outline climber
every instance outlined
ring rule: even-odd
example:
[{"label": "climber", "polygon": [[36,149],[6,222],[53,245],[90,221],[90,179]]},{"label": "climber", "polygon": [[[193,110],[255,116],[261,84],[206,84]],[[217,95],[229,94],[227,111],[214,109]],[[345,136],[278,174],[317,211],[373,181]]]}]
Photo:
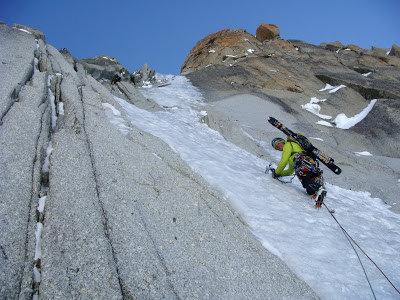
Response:
[{"label": "climber", "polygon": [[130,83],[134,85],[135,87],[136,85],[136,79],[134,75],[132,73],[130,76]]},{"label": "climber", "polygon": [[117,74],[115,74],[111,82],[111,86],[120,81],[121,81],[121,77]]},{"label": "climber", "polygon": [[[279,151],[283,151],[281,160],[276,169],[271,168],[272,173],[272,177],[276,179],[282,176],[291,176],[294,171],[296,176],[297,176],[309,195],[312,195],[312,199],[316,202],[315,206],[319,208],[322,204],[327,192],[325,188],[322,176],[322,172],[318,167],[318,162],[309,157],[300,145],[294,140],[289,137],[287,141],[281,138],[274,138],[272,141],[272,147]],[[290,166],[285,170],[284,170],[287,165]]]}]

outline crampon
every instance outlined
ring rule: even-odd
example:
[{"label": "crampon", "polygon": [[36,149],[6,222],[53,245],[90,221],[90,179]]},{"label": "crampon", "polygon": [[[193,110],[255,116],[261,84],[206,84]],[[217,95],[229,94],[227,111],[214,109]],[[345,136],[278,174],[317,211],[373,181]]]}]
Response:
[{"label": "crampon", "polygon": [[322,187],[311,197],[314,201],[315,199],[315,208],[321,208],[322,205],[325,197],[327,193],[326,189],[323,187]]}]

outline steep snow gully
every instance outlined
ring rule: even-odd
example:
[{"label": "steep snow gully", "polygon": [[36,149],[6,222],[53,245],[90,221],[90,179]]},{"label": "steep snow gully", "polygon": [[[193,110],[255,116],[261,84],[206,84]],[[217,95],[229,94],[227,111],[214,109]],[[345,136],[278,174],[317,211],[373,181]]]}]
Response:
[{"label": "steep snow gully", "polygon": [[[338,225],[326,209],[316,210],[312,202],[296,180],[285,186],[265,175],[264,170],[267,162],[228,142],[217,133],[199,121],[206,114],[201,95],[185,77],[169,77],[171,85],[161,88],[151,87],[141,90],[144,95],[166,108],[163,112],[152,113],[139,109],[123,100],[115,97],[122,110],[105,106],[110,121],[126,135],[126,123],[130,122],[141,129],[161,138],[170,145],[195,172],[199,174],[218,190],[250,226],[252,231],[267,249],[285,261],[296,274],[307,282],[322,299],[368,299],[373,297],[370,287],[354,251]],[[371,198],[369,193],[347,190],[327,183],[328,195],[325,202],[329,208],[335,210],[334,215],[340,223],[371,258],[376,262],[395,285],[399,286],[400,280],[400,216],[390,211],[380,199]],[[369,260],[357,249],[374,292],[377,298],[398,299],[399,295]],[[275,163],[279,161],[279,154],[270,153],[275,156]]]}]

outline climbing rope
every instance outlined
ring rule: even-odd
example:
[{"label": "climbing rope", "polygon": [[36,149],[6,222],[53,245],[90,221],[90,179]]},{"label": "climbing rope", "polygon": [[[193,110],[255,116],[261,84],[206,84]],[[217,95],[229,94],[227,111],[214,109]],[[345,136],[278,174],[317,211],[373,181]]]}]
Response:
[{"label": "climbing rope", "polygon": [[284,184],[292,183],[293,180],[296,175],[293,175],[293,177],[291,177],[289,181],[285,181],[279,178],[279,177],[275,179]]},{"label": "climbing rope", "polygon": [[374,299],[376,299],[375,294],[372,287],[365,270],[360,258],[356,250],[351,242],[353,242],[361,251],[375,266],[398,293],[400,294],[400,292],[389,279],[373,260],[367,255],[364,251],[354,240],[342,226],[338,221],[331,210],[329,209],[325,203],[322,204],[326,207],[326,208],[332,217],[336,222],[337,223],[352,247],[358,258],[368,282],[374,297]]}]

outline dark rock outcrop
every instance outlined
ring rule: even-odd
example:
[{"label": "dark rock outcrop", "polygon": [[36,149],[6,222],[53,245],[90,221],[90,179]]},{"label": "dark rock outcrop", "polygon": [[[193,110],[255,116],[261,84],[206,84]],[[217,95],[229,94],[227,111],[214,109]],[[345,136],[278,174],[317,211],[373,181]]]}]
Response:
[{"label": "dark rock outcrop", "polygon": [[86,59],[82,59],[79,61],[93,78],[99,81],[112,81],[113,77],[117,74],[121,77],[123,81],[127,81],[130,79],[130,75],[129,71],[120,64],[116,59],[111,57],[107,55],[101,55],[92,58]]},{"label": "dark rock outcrop", "polygon": [[[144,64],[142,68],[130,73],[128,69],[124,68],[116,59],[107,55],[102,55],[91,58],[79,60],[79,63],[83,65],[86,71],[94,78],[98,81],[105,84],[111,83],[115,75],[118,75],[121,79],[122,82],[129,82],[133,84],[138,87],[145,85],[152,84],[156,82],[155,74],[155,70],[150,69],[147,64],[148,63]],[[64,55],[64,57],[72,63],[71,59],[72,59],[67,49],[63,49],[59,51]],[[76,58],[73,64],[76,64]]]},{"label": "dark rock outcrop", "polygon": [[393,44],[389,54],[390,55],[398,57],[400,57],[400,47],[398,45],[394,44]]},{"label": "dark rock outcrop", "polygon": [[333,42],[325,44],[324,43],[322,44],[326,49],[334,51],[337,51],[345,48],[345,44],[344,46],[341,42],[337,41],[334,41],[336,42]]},{"label": "dark rock outcrop", "polygon": [[258,41],[263,42],[267,40],[270,40],[281,37],[280,36],[280,31],[278,27],[274,24],[267,24],[263,23],[257,28],[256,33],[256,37]]},{"label": "dark rock outcrop", "polygon": [[131,75],[134,79],[136,84],[140,86],[148,84],[156,83],[155,70],[150,69],[147,64],[146,62],[141,69],[139,69],[132,73],[132,75]]}]

